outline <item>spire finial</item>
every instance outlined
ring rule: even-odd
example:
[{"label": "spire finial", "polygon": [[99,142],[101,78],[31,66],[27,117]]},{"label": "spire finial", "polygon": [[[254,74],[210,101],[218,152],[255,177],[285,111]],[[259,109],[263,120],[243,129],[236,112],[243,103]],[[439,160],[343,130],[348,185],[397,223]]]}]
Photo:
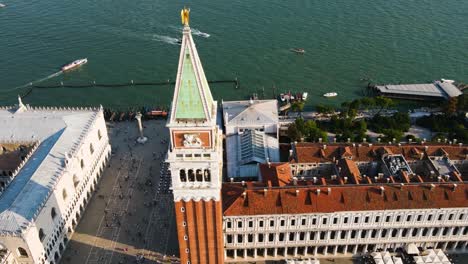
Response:
[{"label": "spire finial", "polygon": [[184,7],[181,11],[181,20],[183,25],[188,27],[189,25],[189,18],[190,8],[188,8]]}]

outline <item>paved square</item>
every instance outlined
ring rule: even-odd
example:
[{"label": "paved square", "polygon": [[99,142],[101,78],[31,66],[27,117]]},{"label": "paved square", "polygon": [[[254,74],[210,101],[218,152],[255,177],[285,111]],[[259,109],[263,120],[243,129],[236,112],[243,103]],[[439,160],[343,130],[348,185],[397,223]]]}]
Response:
[{"label": "paved square", "polygon": [[143,121],[145,135],[149,141],[144,145],[137,144],[138,131],[136,122],[108,123],[109,135],[113,151],[112,157],[94,194],[62,258],[61,263],[91,264],[98,263],[102,264],[121,263],[143,263],[141,256],[145,259],[144,263],[169,263],[179,261],[174,255],[178,255],[178,245],[175,225],[172,193],[169,190],[171,180],[164,160],[167,149],[167,131],[165,127],[165,120]]}]

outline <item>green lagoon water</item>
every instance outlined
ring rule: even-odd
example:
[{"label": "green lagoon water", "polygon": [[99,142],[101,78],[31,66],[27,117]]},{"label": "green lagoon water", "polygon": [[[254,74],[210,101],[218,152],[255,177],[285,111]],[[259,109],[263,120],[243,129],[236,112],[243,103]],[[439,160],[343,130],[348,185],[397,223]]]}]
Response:
[{"label": "green lagoon water", "polygon": [[[229,84],[211,85],[212,93],[217,100],[244,99],[256,91],[260,96],[272,97],[274,91],[308,91],[310,96],[309,105],[318,103],[335,104],[361,96],[368,79],[381,83],[412,83],[444,78],[468,82],[468,1],[460,0],[390,0],[310,0],[306,1],[262,0],[215,0],[180,1],[144,0],[135,1],[121,0],[22,0],[0,0],[8,6],[0,10],[0,104],[12,104],[16,102],[16,95],[26,90],[14,88],[57,72],[61,65],[79,58],[88,57],[88,64],[77,70],[48,79],[40,84],[107,82],[116,83],[132,80],[141,82],[175,80],[179,51],[174,39],[181,36],[179,11],[185,4],[191,7],[191,26],[198,34],[194,36],[208,79],[214,80],[239,78],[242,87],[237,91]],[[172,97],[173,87],[168,85],[155,87],[74,89],[66,88],[41,90],[35,89],[24,101],[33,105],[97,105],[126,107],[132,105],[168,105]],[[326,100],[320,95],[332,91],[338,92],[338,97]],[[293,46],[306,49],[306,54],[298,55],[289,51]]]}]

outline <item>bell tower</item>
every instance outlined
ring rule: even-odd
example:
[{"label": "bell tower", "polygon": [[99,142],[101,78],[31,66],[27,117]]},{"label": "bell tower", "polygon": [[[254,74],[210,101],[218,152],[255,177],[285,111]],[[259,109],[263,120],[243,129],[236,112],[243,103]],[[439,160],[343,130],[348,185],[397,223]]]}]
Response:
[{"label": "bell tower", "polygon": [[222,224],[222,209],[221,196],[222,174],[222,133],[216,123],[217,111],[217,102],[213,100],[191,32],[189,25],[189,9],[184,8],[181,13],[182,21],[184,27],[174,94],[169,118],[167,124],[170,134],[170,144],[167,156],[172,179],[172,186],[174,198],[181,263],[186,264],[223,263],[224,259]]}]

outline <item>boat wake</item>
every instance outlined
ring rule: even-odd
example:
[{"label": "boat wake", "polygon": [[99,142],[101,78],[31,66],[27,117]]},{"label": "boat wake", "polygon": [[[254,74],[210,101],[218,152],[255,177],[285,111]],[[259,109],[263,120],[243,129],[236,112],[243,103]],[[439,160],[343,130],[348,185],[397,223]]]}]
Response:
[{"label": "boat wake", "polygon": [[192,30],[192,34],[198,36],[204,37],[205,38],[209,38],[210,36],[210,34],[206,33],[194,28],[190,29]]},{"label": "boat wake", "polygon": [[156,41],[162,42],[173,45],[179,45],[179,39],[172,37],[162,35],[154,34],[152,39]]},{"label": "boat wake", "polygon": [[32,85],[37,84],[42,82],[53,78],[58,76],[63,73],[62,71],[58,71],[58,72],[52,74],[40,79],[35,80],[29,83],[19,86],[9,89],[0,90],[1,93],[10,92],[24,88]]}]

